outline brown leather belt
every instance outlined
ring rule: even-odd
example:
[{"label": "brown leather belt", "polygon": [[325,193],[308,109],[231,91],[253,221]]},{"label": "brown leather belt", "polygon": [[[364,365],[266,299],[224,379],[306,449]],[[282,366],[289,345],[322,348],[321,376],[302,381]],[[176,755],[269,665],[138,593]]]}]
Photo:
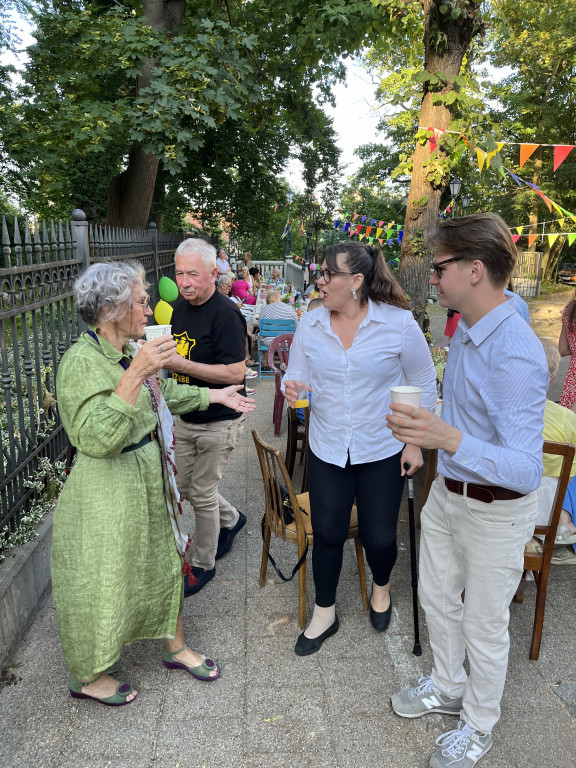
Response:
[{"label": "brown leather belt", "polygon": [[512,500],[521,498],[526,495],[518,492],[497,486],[480,485],[471,483],[466,483],[448,478],[443,479],[448,490],[459,495],[463,495],[485,503],[490,503],[495,500]]}]

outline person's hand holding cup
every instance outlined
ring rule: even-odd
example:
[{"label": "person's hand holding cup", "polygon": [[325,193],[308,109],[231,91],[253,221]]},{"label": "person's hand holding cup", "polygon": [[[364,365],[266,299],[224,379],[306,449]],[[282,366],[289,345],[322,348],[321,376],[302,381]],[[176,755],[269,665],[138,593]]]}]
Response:
[{"label": "person's hand holding cup", "polygon": [[286,399],[291,408],[298,408],[309,407],[309,393],[311,389],[309,382],[309,374],[306,372],[290,372],[290,379],[286,380],[284,387]]},{"label": "person's hand holding cup", "polygon": [[[390,404],[397,403],[410,405],[416,407],[420,407],[422,392],[422,388],[415,386],[404,385],[391,387],[390,394]],[[402,415],[406,418],[411,418],[404,414]]]}]

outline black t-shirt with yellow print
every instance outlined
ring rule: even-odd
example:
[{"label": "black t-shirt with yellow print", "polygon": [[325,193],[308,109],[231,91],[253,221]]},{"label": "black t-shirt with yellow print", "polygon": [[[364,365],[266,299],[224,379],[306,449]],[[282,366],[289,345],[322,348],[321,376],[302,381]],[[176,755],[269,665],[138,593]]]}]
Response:
[{"label": "black t-shirt with yellow print", "polygon": [[[244,361],[246,353],[246,325],[243,317],[235,305],[224,295],[217,291],[202,305],[195,306],[182,299],[174,309],[172,317],[172,333],[177,345],[177,352],[184,358],[195,362],[212,365],[217,364],[227,365]],[[205,411],[196,411],[180,416],[185,422],[204,423],[209,421],[238,418],[241,414],[220,404],[213,404]],[[211,383],[179,373],[171,373],[179,383],[212,388],[223,388],[230,385]],[[236,383],[244,384],[244,377]],[[245,390],[241,389],[241,394],[245,394]]]}]

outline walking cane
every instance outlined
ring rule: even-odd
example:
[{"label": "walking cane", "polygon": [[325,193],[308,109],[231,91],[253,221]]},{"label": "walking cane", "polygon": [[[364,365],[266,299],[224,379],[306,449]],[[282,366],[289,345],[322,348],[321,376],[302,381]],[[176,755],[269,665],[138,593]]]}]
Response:
[{"label": "walking cane", "polygon": [[[414,636],[414,641],[413,654],[417,656],[421,656],[422,652],[419,635],[418,593],[418,580],[416,558],[416,538],[415,523],[413,478],[408,475],[408,505],[409,527],[410,547],[411,569],[411,580],[413,600]],[[403,467],[406,472],[410,469],[410,462],[404,462]]]}]

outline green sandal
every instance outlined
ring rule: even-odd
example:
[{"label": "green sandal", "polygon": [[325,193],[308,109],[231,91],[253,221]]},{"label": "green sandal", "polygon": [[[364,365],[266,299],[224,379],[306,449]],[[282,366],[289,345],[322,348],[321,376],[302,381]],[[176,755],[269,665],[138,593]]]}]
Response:
[{"label": "green sandal", "polygon": [[[103,671],[88,683],[80,681],[73,675],[70,675],[69,684],[70,695],[74,698],[83,699],[91,699],[102,704],[109,706],[121,706],[132,703],[137,697],[137,695],[128,702],[127,698],[133,691],[132,686],[128,683],[119,683],[115,693],[111,696],[105,698],[101,698],[87,694],[82,692],[82,688],[95,682],[101,678],[107,671]],[[110,672],[119,671],[116,669]]]},{"label": "green sandal", "polygon": [[[177,655],[187,648],[186,644],[176,652],[171,653],[164,649],[163,652],[163,662],[165,667],[169,669],[183,669],[197,679],[203,681],[214,681],[220,676],[221,670],[212,659],[204,658],[202,664],[194,667],[190,667],[182,663],[173,660],[173,657]],[[216,668],[217,674],[211,677],[210,674]]]}]

